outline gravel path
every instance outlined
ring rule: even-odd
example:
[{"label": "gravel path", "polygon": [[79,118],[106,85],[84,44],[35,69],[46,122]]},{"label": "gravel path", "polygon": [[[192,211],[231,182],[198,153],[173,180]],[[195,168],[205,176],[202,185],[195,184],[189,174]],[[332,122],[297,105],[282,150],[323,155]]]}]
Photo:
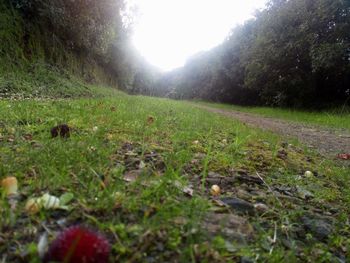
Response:
[{"label": "gravel path", "polygon": [[311,148],[316,149],[319,153],[332,159],[341,153],[350,153],[350,133],[344,130],[336,130],[328,129],[323,127],[307,125],[300,123],[290,122],[283,120],[265,117],[258,115],[230,110],[219,109],[197,104],[196,106],[203,109],[229,117],[234,118],[248,125],[277,133],[286,136],[294,137]]}]

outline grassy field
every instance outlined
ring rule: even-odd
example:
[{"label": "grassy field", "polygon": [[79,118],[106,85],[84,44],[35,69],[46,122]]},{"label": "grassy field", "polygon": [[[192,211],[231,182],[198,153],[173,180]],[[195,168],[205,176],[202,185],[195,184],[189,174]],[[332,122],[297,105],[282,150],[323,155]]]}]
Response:
[{"label": "grassy field", "polygon": [[330,128],[341,129],[345,129],[350,131],[350,110],[348,107],[325,111],[317,112],[319,111],[304,111],[298,110],[277,108],[265,107],[245,107],[234,105],[212,103],[198,102],[205,105],[224,109],[228,109],[250,113],[257,114],[267,117],[278,118],[297,122],[301,122],[306,124],[310,124],[322,126]]},{"label": "grassy field", "polygon": [[[19,183],[19,197],[17,207],[11,208],[3,189],[0,201],[0,262],[40,262],[38,251],[38,239],[46,232],[51,242],[59,231],[71,225],[82,224],[98,230],[107,237],[112,246],[111,262],[282,262],[334,262],[350,260],[350,227],[348,219],[350,204],[349,170],[307,151],[295,141],[288,141],[276,135],[249,128],[238,122],[196,108],[183,102],[136,96],[129,96],[119,92],[105,91],[108,96],[96,98],[41,100],[0,100],[0,179],[14,175]],[[42,196],[45,192],[58,197],[65,194],[71,197],[67,210],[42,210],[31,215],[25,209],[26,202],[29,198]],[[70,139],[51,138],[50,129],[59,124],[66,124],[71,128]],[[343,123],[348,114],[331,124],[322,119],[312,122],[335,127],[350,128]],[[214,197],[209,190],[214,183],[221,187],[221,195]],[[292,118],[293,112],[276,111],[274,117]],[[304,176],[306,170],[313,172]],[[308,116],[300,113],[300,118]]]}]

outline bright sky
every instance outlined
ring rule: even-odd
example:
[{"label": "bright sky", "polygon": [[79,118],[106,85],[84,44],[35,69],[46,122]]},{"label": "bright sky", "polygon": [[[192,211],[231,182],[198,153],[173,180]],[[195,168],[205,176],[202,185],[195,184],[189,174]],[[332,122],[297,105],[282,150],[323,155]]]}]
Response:
[{"label": "bright sky", "polygon": [[268,0],[129,0],[137,5],[140,16],[134,30],[133,42],[138,51],[152,64],[163,70],[169,70],[183,66],[188,58],[196,53],[215,47],[224,40],[234,26],[252,17],[255,10],[263,7]]}]

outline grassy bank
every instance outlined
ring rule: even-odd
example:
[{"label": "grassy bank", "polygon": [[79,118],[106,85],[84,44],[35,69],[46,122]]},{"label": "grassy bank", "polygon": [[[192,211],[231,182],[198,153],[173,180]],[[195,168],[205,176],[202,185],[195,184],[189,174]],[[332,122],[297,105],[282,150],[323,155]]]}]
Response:
[{"label": "grassy bank", "polygon": [[[249,128],[236,121],[209,113],[182,102],[152,98],[131,96],[109,91],[109,97],[66,100],[19,101],[7,100],[0,101],[0,179],[14,175],[19,182],[20,197],[16,209],[11,210],[3,189],[0,201],[1,218],[0,225],[0,253],[5,261],[38,262],[38,242],[43,233],[48,233],[50,242],[55,237],[58,231],[75,224],[87,225],[105,234],[112,246],[111,262],[233,262],[241,260],[245,262],[297,262],[327,262],[340,259],[349,260],[350,243],[348,219],[350,199],[348,170],[305,150],[302,146],[273,134]],[[35,214],[29,214],[24,208],[28,198],[40,196],[45,193],[60,196],[68,193],[74,196],[68,206],[68,210],[41,210]],[[68,124],[71,129],[70,139],[51,138],[50,128],[63,123]],[[215,198],[209,193],[213,183],[221,187],[221,194]],[[229,205],[229,200],[242,203]],[[305,177],[306,170],[313,171]]]},{"label": "grassy bank", "polygon": [[228,109],[261,115],[267,117],[278,118],[308,124],[312,124],[330,128],[339,129],[345,129],[350,131],[350,109],[346,107],[332,110],[318,112],[316,111],[305,111],[289,109],[274,108],[268,107],[245,107],[234,105],[212,103],[198,102],[205,105],[224,109]]},{"label": "grassy bank", "polygon": [[34,17],[28,20],[20,11],[10,4],[11,1],[0,0],[0,98],[47,97],[55,98],[70,97],[90,97],[96,95],[99,89],[95,89],[92,85],[87,85],[87,83],[112,86],[117,87],[117,81],[116,74],[111,72],[94,57],[83,50],[78,50],[67,47],[67,43],[52,33],[45,23]]}]

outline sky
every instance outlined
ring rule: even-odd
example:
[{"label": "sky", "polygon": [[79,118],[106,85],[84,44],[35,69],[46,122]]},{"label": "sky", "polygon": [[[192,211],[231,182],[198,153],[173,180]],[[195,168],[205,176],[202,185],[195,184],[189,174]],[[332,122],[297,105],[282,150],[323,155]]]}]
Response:
[{"label": "sky", "polygon": [[220,44],[228,35],[233,27],[253,17],[255,10],[263,8],[267,0],[128,0],[137,6],[138,14],[137,22],[134,26],[133,43],[136,48],[148,62],[162,70],[167,71],[183,66],[188,58],[196,53],[210,49]]}]

